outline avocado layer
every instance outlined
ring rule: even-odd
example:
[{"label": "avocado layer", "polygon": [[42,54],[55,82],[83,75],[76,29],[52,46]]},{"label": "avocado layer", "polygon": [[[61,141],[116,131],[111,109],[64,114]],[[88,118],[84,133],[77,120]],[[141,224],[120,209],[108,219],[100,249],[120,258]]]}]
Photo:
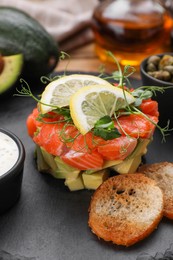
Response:
[{"label": "avocado layer", "polygon": [[16,55],[8,56],[4,56],[3,59],[3,68],[0,74],[0,94],[2,94],[11,89],[18,79],[21,74],[23,66],[23,56],[22,54],[18,54]]},{"label": "avocado layer", "polygon": [[106,161],[102,169],[81,171],[68,165],[62,161],[60,157],[54,156],[50,154],[41,147],[37,146],[37,164],[38,170],[42,172],[46,172],[52,174],[56,178],[60,179],[64,179],[64,184],[72,191],[80,190],[85,189],[91,189],[96,190],[109,176],[110,172],[109,170],[110,168],[120,174],[126,174],[135,172],[139,165],[141,161],[141,157],[146,153],[148,144],[150,143],[150,139],[138,139],[138,145],[130,156],[124,160],[120,160]]},{"label": "avocado layer", "polygon": [[125,174],[132,173],[136,172],[136,171],[139,166],[141,162],[142,157],[147,151],[147,147],[151,140],[147,139],[140,139],[138,140],[138,144],[137,146],[131,155],[127,158],[121,163],[113,166],[111,168],[117,172],[121,174]]},{"label": "avocado layer", "polygon": [[90,189],[96,190],[109,176],[109,170],[107,169],[103,169],[99,171],[91,174],[83,173],[82,176],[85,188]]},{"label": "avocado layer", "polygon": [[70,189],[68,190],[74,191],[81,190],[85,188],[83,182],[82,177],[81,175],[77,175],[79,176],[75,178],[67,178],[65,181],[65,185]]}]

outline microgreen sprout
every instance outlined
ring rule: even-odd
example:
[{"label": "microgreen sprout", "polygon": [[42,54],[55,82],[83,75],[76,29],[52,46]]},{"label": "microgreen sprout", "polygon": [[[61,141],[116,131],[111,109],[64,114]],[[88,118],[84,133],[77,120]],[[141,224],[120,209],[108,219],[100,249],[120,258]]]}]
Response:
[{"label": "microgreen sprout", "polygon": [[140,88],[141,89],[137,89],[132,92],[132,94],[135,98],[135,101],[134,106],[140,106],[143,100],[151,98],[153,95],[152,91],[148,90],[144,90]]},{"label": "microgreen sprout", "polygon": [[113,52],[107,51],[106,54],[111,57],[117,66],[117,69],[119,70],[114,71],[111,76],[109,76],[105,78],[106,80],[111,79],[115,79],[113,80],[119,81],[118,86],[122,87],[123,86],[125,85],[125,81],[127,81],[130,76],[135,72],[135,68],[129,65],[127,65],[125,66],[123,72],[120,65],[118,61],[114,55],[111,53]]},{"label": "microgreen sprout", "polygon": [[101,74],[97,75],[100,77],[104,76],[105,72],[105,65],[103,64],[101,64],[98,69],[98,72]]},{"label": "microgreen sprout", "polygon": [[[159,91],[162,95],[165,91],[166,90],[172,88],[173,88],[172,86],[163,87],[155,86],[140,86],[142,87],[138,87],[137,90],[142,90],[140,89],[145,90],[151,91],[154,95],[155,96],[157,96],[157,94]],[[136,91],[135,89],[134,91]]]},{"label": "microgreen sprout", "polygon": [[94,135],[102,137],[105,140],[110,140],[121,136],[121,135],[118,130],[118,129],[114,127],[114,123],[110,116],[109,117],[108,115],[101,118],[95,123],[93,132],[94,134]]},{"label": "microgreen sprout", "polygon": [[68,143],[73,143],[75,139],[79,136],[79,134],[81,133],[77,132],[74,137],[70,136],[68,133],[67,126],[68,128],[71,124],[72,126],[72,124],[67,123],[65,124],[64,125],[61,131],[60,130],[60,135],[62,139],[63,142]]},{"label": "microgreen sprout", "polygon": [[136,114],[140,114],[142,115],[154,125],[158,128],[161,133],[162,137],[162,141],[166,141],[165,137],[170,134],[168,133],[173,130],[173,129],[169,129],[169,120],[166,126],[162,128],[150,118],[141,111],[141,110],[137,108],[141,105],[142,101],[150,98],[154,95],[155,97],[157,94],[157,92],[164,93],[166,89],[172,88],[172,86],[165,87],[153,86],[145,86],[137,87],[139,88],[133,90],[131,93],[135,98],[135,103],[130,105],[128,105],[128,103],[126,99],[125,90],[125,84],[128,83],[128,85],[131,85],[129,80],[128,78],[135,72],[135,68],[129,65],[125,66],[123,72],[118,61],[112,53],[113,52],[107,51],[107,55],[111,57],[117,66],[118,70],[112,73],[112,75],[103,79],[108,80],[113,79],[119,82],[116,87],[120,87],[123,89],[124,93],[124,97],[126,101],[127,105],[125,110],[124,108],[124,111],[115,111],[114,116],[115,120],[116,120],[118,125],[122,132],[127,135],[124,130],[121,126],[118,121],[118,117],[124,115]]},{"label": "microgreen sprout", "polygon": [[135,70],[136,72],[135,68],[129,65],[127,65],[124,67],[124,71],[123,74],[125,79],[129,78],[133,73],[134,75]]},{"label": "microgreen sprout", "polygon": [[67,69],[70,62],[70,55],[63,51],[61,51],[59,59],[61,61],[62,60],[66,60],[64,59],[68,58],[68,60],[64,70],[64,75],[66,75]]},{"label": "microgreen sprout", "polygon": [[52,77],[51,74],[49,77],[45,76],[42,76],[40,79],[41,82],[46,85],[49,83],[62,77],[62,75],[57,75]]},{"label": "microgreen sprout", "polygon": [[136,113],[134,112],[132,113],[136,114],[140,114],[142,115],[149,121],[158,128],[162,136],[162,141],[164,142],[166,141],[165,137],[168,136],[170,131],[173,131],[173,129],[170,129],[169,126],[170,122],[168,119],[167,125],[165,127],[161,127],[156,123],[149,117],[137,108],[135,107],[134,106],[134,111],[136,111]]},{"label": "microgreen sprout", "polygon": [[[107,55],[112,58],[115,63],[117,67],[117,70],[113,72],[111,76],[106,75],[104,65],[100,68],[100,74],[99,76],[108,81],[113,80],[118,82],[117,87],[122,89],[124,94],[124,99],[127,105],[122,109],[121,102],[119,107],[116,103],[115,107],[113,106],[111,113],[112,116],[107,115],[103,116],[95,123],[94,127],[91,132],[96,136],[99,136],[105,140],[109,140],[120,137],[122,133],[128,136],[128,135],[119,122],[119,116],[127,116],[133,114],[137,114],[143,116],[156,127],[158,128],[161,133],[163,142],[165,138],[173,129],[169,129],[169,120],[165,127],[161,127],[151,118],[145,114],[140,110],[140,106],[144,100],[150,99],[153,95],[157,96],[157,92],[164,93],[165,90],[173,87],[167,86],[169,87],[147,86],[142,86],[137,88],[132,91],[125,86],[127,85],[131,85],[129,78],[135,71],[135,69],[128,65],[122,70],[120,65],[118,61],[112,53],[108,50]],[[47,106],[51,107],[55,115],[55,120],[53,121],[46,120],[46,118],[50,117],[49,113],[45,114],[39,114],[37,120],[48,124],[52,124],[66,122],[60,134],[62,139],[66,142],[73,142],[79,136],[79,132],[73,137],[66,135],[66,127],[73,124],[73,122],[70,114],[70,110],[69,106],[61,108],[57,106],[43,103],[39,98],[39,96],[35,96],[32,92],[27,82],[23,79],[20,80],[22,86],[21,90],[17,90],[17,94],[13,94],[16,96],[32,97],[37,103]],[[70,57],[66,52],[61,52],[60,56],[60,60],[65,60],[67,57],[69,60],[65,68],[64,74],[59,76],[41,77],[41,81],[45,84],[49,83],[54,80],[66,75],[67,68],[70,61]],[[135,102],[129,105],[127,101],[126,92],[127,90],[135,98]],[[57,118],[56,122],[56,115],[62,115],[62,117]],[[118,129],[114,126],[114,122],[116,122]],[[118,111],[114,111],[116,107]],[[106,115],[107,111],[104,111]],[[120,134],[119,129],[121,132]]]},{"label": "microgreen sprout", "polygon": [[107,54],[107,55],[111,57],[117,66],[118,70],[119,71],[115,71],[113,74],[115,80],[118,79],[119,79],[119,86],[123,86],[124,77],[119,63],[118,61],[112,53],[113,52],[108,51]]},{"label": "microgreen sprout", "polygon": [[128,135],[125,131],[121,125],[118,120],[118,118],[116,114],[117,113],[114,113],[114,117],[117,123],[117,124],[121,130],[123,134],[124,133],[127,137]]},{"label": "microgreen sprout", "polygon": [[[14,94],[14,96],[30,97],[31,97],[37,102],[46,106],[48,106],[52,107],[56,109],[58,109],[58,107],[54,105],[48,104],[41,102],[41,100],[34,95],[31,90],[28,83],[23,79],[20,79],[21,85],[22,86],[21,90],[17,89],[16,88],[17,94]],[[25,83],[25,87],[24,85]]]},{"label": "microgreen sprout", "polygon": [[30,97],[32,97],[36,102],[40,102],[40,100],[35,96],[33,94],[30,88],[28,83],[23,79],[20,79],[21,86],[21,90],[17,89],[16,90],[18,94],[14,94],[14,96]]},{"label": "microgreen sprout", "polygon": [[[33,94],[28,84],[24,79],[20,79],[21,84],[22,86],[21,90],[16,89],[17,93],[18,94],[14,94],[14,96],[31,97],[37,102],[46,106],[49,106],[55,109],[53,111],[58,114],[64,116],[64,120],[57,122],[72,122],[71,115],[70,116],[70,111],[69,107],[64,107],[60,108],[54,105],[48,104],[43,103],[43,102]],[[43,114],[45,115],[40,114],[40,117],[37,119],[40,121],[45,122],[44,119],[46,116],[50,116],[47,114]],[[52,122],[48,122],[46,123],[50,123]],[[25,87],[24,85],[25,83]]]},{"label": "microgreen sprout", "polygon": [[42,76],[40,79],[43,84],[47,84],[62,77],[66,75],[66,73],[68,66],[70,62],[70,54],[69,56],[66,52],[62,51],[60,53],[59,61],[65,60],[67,58],[69,59],[67,63],[63,74],[61,75],[56,75],[52,77],[51,74],[49,77],[45,76]]},{"label": "microgreen sprout", "polygon": [[[71,123],[72,121],[69,108],[61,108],[58,110],[59,109],[55,110],[54,109],[54,114],[48,114],[50,113],[42,114],[40,112],[36,120],[43,123],[49,124],[53,124],[66,122],[67,123]],[[60,119],[58,118],[56,122],[57,113],[58,114],[63,116],[61,120],[61,117]],[[44,120],[48,118],[49,119],[55,119],[52,121],[50,121]]]}]

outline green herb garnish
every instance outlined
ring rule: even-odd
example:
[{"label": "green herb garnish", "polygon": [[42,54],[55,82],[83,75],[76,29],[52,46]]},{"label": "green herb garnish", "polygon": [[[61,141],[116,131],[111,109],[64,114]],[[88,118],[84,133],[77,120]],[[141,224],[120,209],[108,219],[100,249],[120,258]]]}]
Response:
[{"label": "green herb garnish", "polygon": [[101,118],[96,122],[96,123],[93,131],[94,135],[102,137],[105,140],[109,140],[120,137],[121,135],[118,130],[118,129],[114,127],[114,123],[110,116],[105,116]]}]

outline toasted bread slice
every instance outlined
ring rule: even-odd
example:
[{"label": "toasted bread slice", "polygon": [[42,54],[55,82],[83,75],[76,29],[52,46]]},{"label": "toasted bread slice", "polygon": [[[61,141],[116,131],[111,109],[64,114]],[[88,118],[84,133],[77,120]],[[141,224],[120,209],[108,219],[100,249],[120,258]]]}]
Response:
[{"label": "toasted bread slice", "polygon": [[148,164],[141,166],[138,171],[143,173],[147,175],[149,177],[155,180],[158,186],[162,189],[164,198],[164,216],[165,216],[170,219],[173,219],[173,163],[167,162],[159,162],[161,163]]},{"label": "toasted bread slice", "polygon": [[106,241],[111,241],[116,244],[120,245],[129,246],[147,237],[157,226],[163,215],[163,194],[160,188],[156,185],[155,181],[147,177],[143,174],[129,174],[125,175],[120,175],[112,177],[105,181],[95,192],[90,203],[89,214],[89,219],[88,223],[93,233]]}]

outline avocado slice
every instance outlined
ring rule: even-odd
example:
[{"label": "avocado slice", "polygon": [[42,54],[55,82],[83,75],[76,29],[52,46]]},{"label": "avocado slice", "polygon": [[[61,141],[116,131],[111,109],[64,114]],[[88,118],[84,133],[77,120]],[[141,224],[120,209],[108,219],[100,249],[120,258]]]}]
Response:
[{"label": "avocado slice", "polygon": [[108,180],[109,174],[109,170],[107,169],[104,169],[100,170],[94,173],[90,174],[88,174],[84,172],[82,175],[83,181],[85,188],[90,189],[96,190],[107,178]]},{"label": "avocado slice", "polygon": [[84,189],[83,178],[82,180],[81,174],[76,178],[68,178],[65,180],[65,184],[69,189],[71,191],[75,191]]},{"label": "avocado slice", "polygon": [[54,159],[55,162],[57,166],[56,173],[56,178],[64,179],[71,178],[71,179],[74,178],[74,179],[77,178],[80,172],[81,171],[77,169],[69,165],[68,165],[65,163],[63,161],[60,157],[56,156]]},{"label": "avocado slice", "polygon": [[49,173],[55,177],[55,178],[62,179],[68,179],[68,178],[72,179],[76,179],[78,176],[80,172],[81,171],[77,169],[68,165],[62,161],[60,157],[51,155],[42,147],[39,147],[37,144],[36,148],[37,166],[38,170],[41,172],[45,172]]},{"label": "avocado slice", "polygon": [[149,139],[140,139],[138,140],[138,144],[137,146],[131,155],[125,159],[122,163],[115,165],[114,164],[111,168],[117,172],[121,174],[125,174],[137,172],[136,171],[141,162],[141,160],[142,156],[146,153],[148,144],[152,141]]},{"label": "avocado slice", "polygon": [[41,151],[43,158],[45,162],[49,167],[49,171],[48,172],[54,176],[56,179],[56,174],[57,166],[54,160],[54,156],[50,154],[42,147],[41,146]]},{"label": "avocado slice", "polygon": [[136,172],[137,169],[141,162],[141,155],[138,155],[138,156],[130,158],[125,159],[122,163],[119,164],[112,167],[112,169],[119,173],[120,174],[127,174]]},{"label": "avocado slice", "polygon": [[43,155],[41,149],[37,144],[36,147],[36,155],[37,167],[38,171],[43,172],[49,172],[50,167],[48,165],[45,161],[43,157]]},{"label": "avocado slice", "polygon": [[135,149],[132,153],[128,158],[133,158],[140,155],[142,156],[142,155],[146,154],[147,150],[147,147],[151,141],[150,139],[144,139],[140,138],[138,141],[138,143]]},{"label": "avocado slice", "polygon": [[5,56],[1,57],[1,60],[3,63],[2,67],[1,65],[0,82],[0,95],[11,89],[17,81],[19,77],[21,74],[23,67],[23,55],[21,54],[17,54],[15,55],[9,56]]}]

